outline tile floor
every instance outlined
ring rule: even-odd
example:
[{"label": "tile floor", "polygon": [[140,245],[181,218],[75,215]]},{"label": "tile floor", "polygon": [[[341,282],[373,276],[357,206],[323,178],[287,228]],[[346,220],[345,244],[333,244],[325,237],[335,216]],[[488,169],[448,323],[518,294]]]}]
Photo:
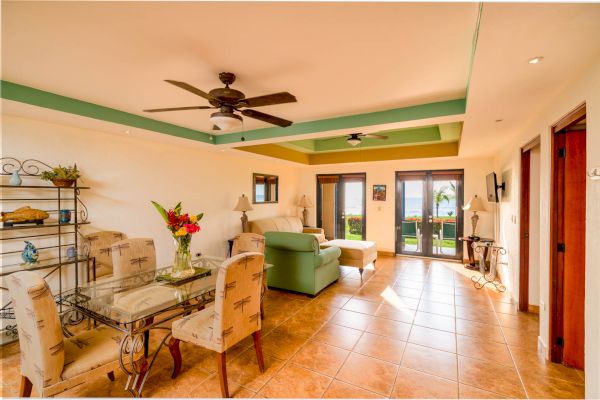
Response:
[{"label": "tile floor", "polygon": [[[308,398],[580,398],[584,396],[583,372],[546,362],[537,351],[538,319],[536,315],[518,312],[507,297],[489,290],[477,290],[471,285],[467,271],[458,264],[413,258],[380,258],[376,270],[366,270],[362,282],[356,269],[343,267],[343,278],[315,298],[274,290],[269,291],[265,301],[265,319],[263,323],[263,345],[266,367],[264,375],[259,373],[251,340],[246,340],[228,351],[228,371],[230,391],[235,397]],[[183,343],[184,368],[176,380],[170,380],[171,359],[166,350],[161,351],[144,390],[145,397],[221,397],[213,356],[211,352]],[[103,377],[63,393],[64,397],[129,397],[123,389],[125,376],[117,370],[117,379],[114,383]],[[19,352],[17,343],[1,347],[0,372],[2,379],[2,396],[15,396],[18,390]]]}]

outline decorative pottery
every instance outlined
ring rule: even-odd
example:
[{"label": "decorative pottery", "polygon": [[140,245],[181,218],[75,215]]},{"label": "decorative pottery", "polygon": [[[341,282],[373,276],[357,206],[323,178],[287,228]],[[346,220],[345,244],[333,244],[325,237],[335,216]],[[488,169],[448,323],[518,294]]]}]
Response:
[{"label": "decorative pottery", "polygon": [[30,242],[29,241],[25,241],[26,245],[24,249],[21,254],[22,258],[26,264],[32,264],[37,263],[39,256],[37,248]]},{"label": "decorative pottery", "polygon": [[67,209],[63,209],[59,211],[59,222],[63,224],[68,223],[71,221],[71,211]]},{"label": "decorative pottery", "polygon": [[42,224],[44,219],[48,218],[49,214],[42,210],[32,208],[27,206],[16,209],[12,212],[1,212],[1,221],[5,223],[5,226],[10,226],[14,223],[33,223]]},{"label": "decorative pottery", "polygon": [[51,180],[55,187],[66,188],[73,186],[75,180],[71,179],[53,179]]},{"label": "decorative pottery", "polygon": [[77,250],[74,246],[67,248],[67,257],[70,258],[75,258],[77,255]]},{"label": "decorative pottery", "polygon": [[9,184],[12,186],[19,186],[22,184],[22,180],[19,175],[18,173],[19,172],[15,170],[12,174],[10,180],[9,179]]}]

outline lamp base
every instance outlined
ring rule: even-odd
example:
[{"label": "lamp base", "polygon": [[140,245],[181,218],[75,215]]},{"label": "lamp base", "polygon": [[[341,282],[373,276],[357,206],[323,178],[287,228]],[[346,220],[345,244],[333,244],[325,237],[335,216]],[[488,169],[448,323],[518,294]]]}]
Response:
[{"label": "lamp base", "polygon": [[308,226],[308,212],[307,208],[304,208],[302,213],[303,217],[303,224],[304,226]]},{"label": "lamp base", "polygon": [[243,213],[241,218],[242,226],[242,231],[243,233],[247,233],[248,231],[248,218],[245,212],[241,212]]}]

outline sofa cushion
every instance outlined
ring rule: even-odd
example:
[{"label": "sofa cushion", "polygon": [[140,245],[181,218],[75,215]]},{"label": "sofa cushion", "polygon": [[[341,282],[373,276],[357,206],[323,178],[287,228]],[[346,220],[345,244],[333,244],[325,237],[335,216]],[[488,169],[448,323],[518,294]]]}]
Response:
[{"label": "sofa cushion", "polygon": [[299,217],[276,217],[251,221],[249,223],[250,232],[264,235],[265,232],[290,232],[301,233],[303,229],[302,223]]}]

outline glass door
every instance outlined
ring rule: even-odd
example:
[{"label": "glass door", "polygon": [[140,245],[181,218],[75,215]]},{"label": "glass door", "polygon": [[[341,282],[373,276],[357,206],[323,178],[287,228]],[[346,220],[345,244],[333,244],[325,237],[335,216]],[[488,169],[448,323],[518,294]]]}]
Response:
[{"label": "glass door", "polygon": [[339,174],[317,175],[317,225],[325,230],[326,239],[364,240],[366,236],[366,174],[362,173],[354,174]]},{"label": "glass door", "polygon": [[421,171],[397,172],[396,221],[396,253],[401,254],[419,255],[440,258],[462,259],[462,243],[458,241],[458,237],[462,236],[463,224],[463,212],[461,206],[463,202],[463,170],[448,170],[444,171]]}]

